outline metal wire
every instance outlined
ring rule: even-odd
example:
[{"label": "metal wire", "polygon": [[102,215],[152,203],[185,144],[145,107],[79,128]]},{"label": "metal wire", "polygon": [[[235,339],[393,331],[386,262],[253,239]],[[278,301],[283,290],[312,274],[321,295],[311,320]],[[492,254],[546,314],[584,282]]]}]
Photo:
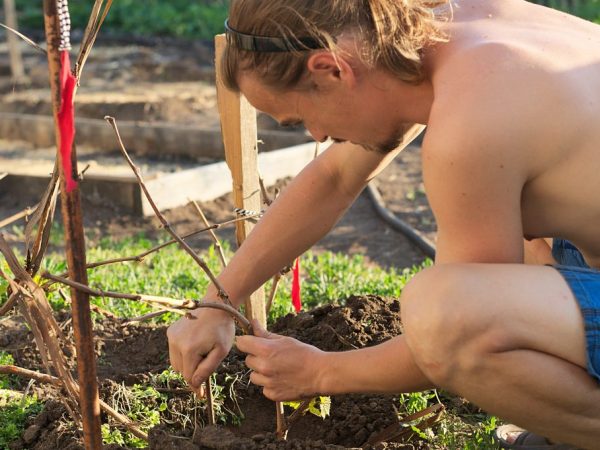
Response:
[{"label": "metal wire", "polygon": [[71,50],[70,33],[71,35],[71,21],[68,6],[68,0],[57,0],[57,14],[59,19],[60,29],[60,42],[59,51]]}]

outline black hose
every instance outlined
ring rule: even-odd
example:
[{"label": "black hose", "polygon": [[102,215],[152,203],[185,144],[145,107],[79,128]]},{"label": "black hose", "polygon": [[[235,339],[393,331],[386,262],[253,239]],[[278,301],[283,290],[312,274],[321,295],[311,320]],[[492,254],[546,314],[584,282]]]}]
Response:
[{"label": "black hose", "polygon": [[435,259],[435,246],[427,237],[404,221],[399,218],[387,208],[383,199],[378,189],[372,180],[367,186],[367,191],[379,216],[394,229],[400,232],[404,235],[420,249],[424,254],[432,259]]}]

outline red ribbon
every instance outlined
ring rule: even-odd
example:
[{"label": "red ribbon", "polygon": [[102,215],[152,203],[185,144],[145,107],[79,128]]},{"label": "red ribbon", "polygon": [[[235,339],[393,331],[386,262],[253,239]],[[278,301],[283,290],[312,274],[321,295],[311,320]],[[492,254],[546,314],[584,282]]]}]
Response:
[{"label": "red ribbon", "polygon": [[292,303],[297,314],[302,309],[301,301],[301,293],[299,267],[299,258],[297,258],[294,265],[293,269],[293,273],[292,292],[291,291],[292,299]]},{"label": "red ribbon", "polygon": [[73,100],[76,83],[76,78],[72,75],[69,53],[66,49],[60,53],[61,67],[59,78],[60,84],[61,102],[60,109],[58,113],[58,122],[60,137],[60,152],[63,171],[66,183],[66,191],[70,192],[77,187],[77,183],[73,177],[72,161],[71,156],[75,132],[74,119],[74,104]]}]

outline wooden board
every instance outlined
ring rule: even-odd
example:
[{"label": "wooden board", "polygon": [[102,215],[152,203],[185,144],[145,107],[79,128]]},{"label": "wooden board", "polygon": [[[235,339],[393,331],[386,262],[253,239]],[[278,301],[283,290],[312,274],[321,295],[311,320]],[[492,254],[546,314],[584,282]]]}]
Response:
[{"label": "wooden board", "polygon": [[[262,207],[258,170],[257,132],[256,111],[241,94],[228,90],[224,85],[222,79],[221,62],[226,43],[225,35],[217,35],[215,39],[217,96],[226,161],[231,172],[233,183],[233,198],[235,207],[253,211],[260,211]],[[266,318],[264,288],[260,288],[245,301],[245,309],[247,318],[256,319],[266,327]],[[237,242],[240,246],[254,225],[249,220],[237,224],[236,229]]]}]

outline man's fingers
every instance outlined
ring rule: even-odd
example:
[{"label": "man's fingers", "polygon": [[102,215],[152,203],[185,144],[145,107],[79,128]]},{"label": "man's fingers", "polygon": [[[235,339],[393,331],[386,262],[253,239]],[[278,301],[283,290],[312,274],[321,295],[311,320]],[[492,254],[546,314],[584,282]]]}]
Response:
[{"label": "man's fingers", "polygon": [[177,372],[181,372],[181,356],[179,352],[173,349],[170,349],[169,354],[169,359],[172,369]]},{"label": "man's fingers", "polygon": [[182,363],[183,367],[181,368],[180,372],[185,380],[194,388],[198,388],[200,385],[200,383],[192,383],[193,377],[196,372],[197,368],[201,363],[204,357],[200,355],[194,355],[194,357],[190,355],[182,358]]},{"label": "man's fingers", "polygon": [[199,399],[200,398],[205,398],[206,396],[206,384],[202,383],[199,388],[197,388],[191,387],[193,391]]},{"label": "man's fingers", "polygon": [[227,352],[226,350],[215,347],[198,363],[190,378],[190,384],[194,387],[199,387],[216,369],[221,361],[226,356]]},{"label": "man's fingers", "polygon": [[253,318],[252,322],[252,326],[253,330],[255,336],[263,338],[269,338],[270,333],[264,328],[262,326],[258,320]]},{"label": "man's fingers", "polygon": [[253,371],[250,375],[250,381],[254,384],[259,386],[263,386],[263,387],[269,383],[269,378],[262,374],[258,372]]},{"label": "man's fingers", "polygon": [[254,336],[263,338],[268,339],[277,339],[283,337],[281,336],[276,334],[268,331],[264,328],[262,326],[258,320],[254,319],[252,321],[252,325],[254,333]]}]

